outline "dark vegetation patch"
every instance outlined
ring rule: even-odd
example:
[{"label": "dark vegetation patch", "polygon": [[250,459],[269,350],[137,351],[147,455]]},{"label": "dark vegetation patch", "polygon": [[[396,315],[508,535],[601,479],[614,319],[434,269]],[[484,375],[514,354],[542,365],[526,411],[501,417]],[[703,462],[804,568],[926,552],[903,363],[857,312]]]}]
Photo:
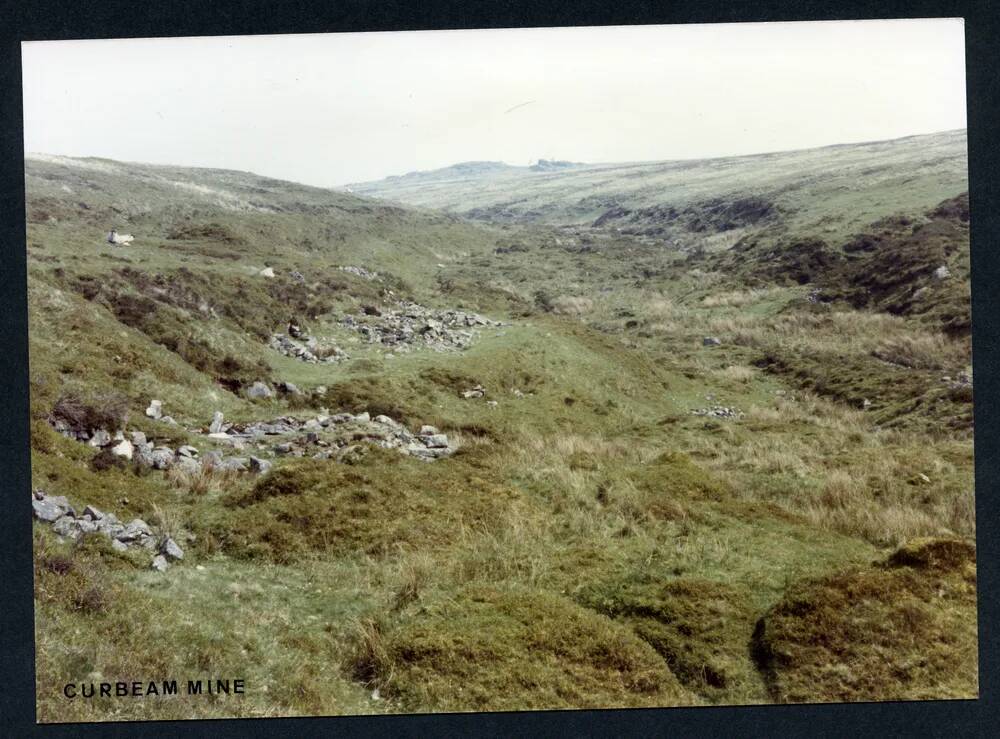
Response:
[{"label": "dark vegetation patch", "polygon": [[776,347],[753,362],[759,368],[792,381],[800,387],[858,409],[868,407],[873,422],[886,427],[918,429],[930,432],[971,432],[973,421],[971,390],[967,393],[957,393],[942,382],[940,371],[893,365],[874,356],[830,354],[807,352],[790,348]]},{"label": "dark vegetation patch", "polygon": [[528,589],[504,590],[481,586],[469,587],[440,602],[430,603],[388,626],[375,620],[364,624],[347,666],[354,678],[380,691],[404,710],[458,711],[469,710],[485,711],[686,705],[696,702],[653,649],[625,627],[561,597]]},{"label": "dark vegetation patch", "polygon": [[50,423],[63,422],[72,430],[78,432],[104,429],[112,433],[124,428],[128,415],[128,398],[118,393],[112,392],[89,397],[85,399],[74,393],[70,393],[60,396],[53,406],[49,416]]},{"label": "dark vegetation patch", "polygon": [[923,540],[906,546],[883,563],[793,585],[782,600],[762,618],[755,629],[754,654],[767,679],[772,699],[778,702],[829,702],[976,698],[978,691],[975,549],[970,543]]},{"label": "dark vegetation patch", "polygon": [[512,511],[528,511],[527,504],[519,492],[484,476],[483,467],[463,463],[460,455],[445,464],[430,464],[401,455],[398,451],[372,448],[356,465],[341,465],[326,461],[302,460],[285,466],[260,479],[251,490],[230,495],[216,517],[199,523],[199,537],[238,558],[291,562],[308,552],[322,552],[331,556],[365,553],[378,556],[404,548],[432,548],[453,543],[455,532],[465,527],[495,530]]},{"label": "dark vegetation patch", "polygon": [[230,227],[217,223],[184,223],[173,226],[166,234],[167,240],[191,240],[216,242],[233,246],[245,244],[246,240],[243,236],[236,234]]},{"label": "dark vegetation patch", "polygon": [[680,207],[664,204],[645,208],[628,209],[618,204],[612,206],[593,222],[594,228],[613,224],[624,234],[656,236],[664,235],[674,228],[693,233],[716,233],[768,222],[779,214],[774,202],[758,196],[732,198],[716,198],[684,207]]},{"label": "dark vegetation patch", "polygon": [[588,586],[577,592],[576,599],[582,604],[629,626],[665,659],[673,672],[687,688],[712,702],[755,693],[760,687],[760,681],[748,650],[756,616],[749,605],[750,592],[719,583],[692,579],[676,579],[665,582],[650,578],[639,581],[624,581]]}]

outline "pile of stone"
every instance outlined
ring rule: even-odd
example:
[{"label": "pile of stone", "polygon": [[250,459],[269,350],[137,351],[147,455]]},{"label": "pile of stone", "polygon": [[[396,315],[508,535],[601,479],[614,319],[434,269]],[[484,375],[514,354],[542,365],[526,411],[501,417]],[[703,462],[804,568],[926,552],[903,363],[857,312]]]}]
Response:
[{"label": "pile of stone", "polygon": [[484,327],[501,327],[501,323],[476,314],[458,310],[435,310],[401,300],[394,309],[374,310],[365,310],[358,316],[347,315],[342,321],[343,326],[359,333],[367,343],[377,343],[392,347],[394,351],[403,352],[414,346],[426,346],[437,351],[461,350],[470,346],[476,337],[476,329]]},{"label": "pile of stone", "polygon": [[373,281],[379,279],[379,274],[356,266],[342,266],[338,268],[342,271],[349,273],[367,280]]},{"label": "pile of stone", "polygon": [[267,445],[267,437],[290,436],[295,438],[279,441],[270,448],[276,456],[289,456],[302,457],[308,455],[316,459],[343,459],[360,453],[359,443],[369,443],[429,461],[449,456],[458,448],[450,442],[447,436],[431,426],[424,425],[415,435],[402,424],[385,415],[372,416],[367,412],[355,415],[348,413],[324,414],[302,421],[290,416],[283,416],[267,422],[256,421],[244,424],[235,424],[228,430],[228,436],[245,444]]},{"label": "pile of stone", "polygon": [[170,562],[183,559],[184,553],[180,546],[169,536],[157,536],[143,519],[136,518],[124,524],[113,513],[105,513],[90,505],[86,506],[79,515],[65,496],[48,495],[44,491],[36,490],[31,497],[34,517],[39,520],[51,524],[53,532],[59,536],[75,540],[87,534],[98,534],[110,539],[111,547],[117,551],[124,552],[137,547],[152,553],[151,567],[158,571],[166,571]]},{"label": "pile of stone", "polygon": [[734,407],[729,407],[716,405],[704,408],[691,410],[692,415],[726,419],[738,419],[743,417],[745,413]]},{"label": "pile of stone", "polygon": [[334,363],[350,359],[349,355],[342,349],[335,345],[323,345],[314,337],[303,334],[299,340],[294,339],[290,336],[282,333],[274,333],[271,338],[269,344],[273,349],[286,356],[308,363]]}]

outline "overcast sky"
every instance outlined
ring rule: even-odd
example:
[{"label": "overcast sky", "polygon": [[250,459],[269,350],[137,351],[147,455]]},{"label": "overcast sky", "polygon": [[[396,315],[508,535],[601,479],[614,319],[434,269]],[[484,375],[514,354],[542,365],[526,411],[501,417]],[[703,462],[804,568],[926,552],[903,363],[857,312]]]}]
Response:
[{"label": "overcast sky", "polygon": [[25,151],[159,163],[240,169],[321,186],[334,186],[470,160],[499,160],[522,165],[543,157],[590,162],[636,161],[733,155],[882,139],[965,127],[964,37],[962,20],[923,20],[569,28],[37,42],[23,43]]}]

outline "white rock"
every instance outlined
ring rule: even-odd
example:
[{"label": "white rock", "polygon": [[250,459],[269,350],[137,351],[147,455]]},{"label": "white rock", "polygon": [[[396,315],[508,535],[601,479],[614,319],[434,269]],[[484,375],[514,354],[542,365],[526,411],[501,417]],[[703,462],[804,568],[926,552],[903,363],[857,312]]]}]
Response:
[{"label": "white rock", "polygon": [[145,412],[146,416],[155,419],[160,419],[162,415],[162,401],[153,399]]},{"label": "white rock", "polygon": [[118,444],[111,448],[112,453],[120,457],[130,460],[133,458],[134,447],[130,441],[123,439]]}]

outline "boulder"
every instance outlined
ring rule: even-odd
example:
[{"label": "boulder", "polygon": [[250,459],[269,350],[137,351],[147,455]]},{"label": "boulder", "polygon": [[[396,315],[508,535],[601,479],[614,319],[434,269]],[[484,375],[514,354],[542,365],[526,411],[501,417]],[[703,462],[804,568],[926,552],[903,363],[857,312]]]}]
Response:
[{"label": "boulder", "polygon": [[136,518],[125,525],[123,529],[115,538],[124,541],[133,541],[145,536],[151,536],[152,532],[149,526],[141,519]]},{"label": "boulder", "polygon": [[160,550],[161,554],[165,555],[169,560],[181,560],[184,556],[183,550],[179,546],[171,537],[166,537],[161,545]]},{"label": "boulder", "polygon": [[106,446],[111,443],[112,439],[111,435],[106,429],[95,429],[92,433],[89,443],[90,446],[99,448]]},{"label": "boulder", "polygon": [[187,473],[196,473],[200,471],[200,463],[194,458],[186,456],[176,456],[174,460],[173,466]]},{"label": "boulder", "polygon": [[76,519],[70,515],[65,515],[57,519],[53,524],[52,529],[57,535],[72,538],[77,538],[81,533]]},{"label": "boulder", "polygon": [[256,381],[246,391],[247,396],[252,399],[265,399],[273,397],[273,392],[268,385],[260,381]]},{"label": "boulder", "polygon": [[65,508],[59,505],[50,496],[40,500],[36,499],[32,500],[33,515],[40,520],[48,522],[55,522],[65,515],[67,512]]},{"label": "boulder", "polygon": [[162,415],[162,401],[153,399],[150,403],[145,412],[145,415],[153,419],[160,419]]},{"label": "boulder", "polygon": [[448,440],[446,434],[433,434],[424,436],[423,435],[422,439],[426,447],[431,448],[448,448]]},{"label": "boulder", "polygon": [[196,448],[190,445],[181,445],[177,450],[177,455],[187,457],[194,458],[198,457],[199,452]]},{"label": "boulder", "polygon": [[152,559],[151,566],[152,569],[158,572],[164,572],[168,569],[169,565],[168,561],[162,554],[158,554]]},{"label": "boulder", "polygon": [[164,416],[158,420],[162,422],[174,426],[178,425],[177,421],[171,416]]},{"label": "boulder", "polygon": [[257,273],[263,277],[271,278],[275,277],[275,273],[272,267],[267,267],[261,270]]},{"label": "boulder", "polygon": [[131,441],[134,446],[138,448],[142,447],[148,443],[146,436],[143,432],[139,431],[133,431],[130,435]]},{"label": "boulder", "polygon": [[87,505],[83,511],[83,516],[89,516],[93,521],[97,521],[105,518],[105,514],[91,505]]},{"label": "boulder", "polygon": [[277,388],[284,393],[297,396],[302,395],[302,393],[298,387],[294,384],[290,382],[285,381],[277,384]]},{"label": "boulder", "polygon": [[353,417],[353,421],[361,423],[366,423],[370,422],[371,418],[370,414],[366,411]]},{"label": "boulder", "polygon": [[253,456],[249,456],[251,470],[259,474],[266,474],[272,466],[272,462]]},{"label": "boulder", "polygon": [[111,448],[112,453],[117,456],[130,460],[133,459],[134,448],[132,443],[125,439],[123,439]]},{"label": "boulder", "polygon": [[429,425],[422,425],[419,432],[421,436],[432,436],[438,434],[439,432],[437,428],[433,426]]},{"label": "boulder", "polygon": [[112,549],[119,552],[124,552],[128,549],[127,545],[123,542],[116,539],[112,539],[111,544]]},{"label": "boulder", "polygon": [[173,464],[175,457],[174,451],[167,447],[158,447],[149,453],[152,467],[159,470],[166,470]]},{"label": "boulder", "polygon": [[234,457],[230,457],[222,460],[217,466],[218,469],[239,472],[246,472],[250,467],[250,462],[248,458]]},{"label": "boulder", "polygon": [[224,419],[224,414],[220,411],[214,411],[213,419],[209,427],[209,433],[212,434],[220,433],[222,430]]}]

